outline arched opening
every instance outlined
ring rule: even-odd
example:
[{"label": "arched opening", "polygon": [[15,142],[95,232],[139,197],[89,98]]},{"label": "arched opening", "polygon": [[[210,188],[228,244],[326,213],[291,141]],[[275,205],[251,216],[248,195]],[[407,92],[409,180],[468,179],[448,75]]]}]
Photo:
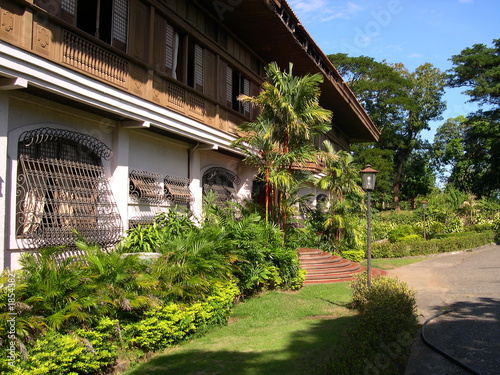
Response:
[{"label": "arched opening", "polygon": [[16,194],[17,198],[16,209],[16,234],[20,247],[34,249],[50,246],[73,246],[76,234],[87,242],[107,246],[114,244],[122,237],[122,223],[102,163],[102,159],[109,159],[112,151],[102,142],[90,136],[81,133],[60,129],[40,128],[21,134],[18,144],[18,165]]}]

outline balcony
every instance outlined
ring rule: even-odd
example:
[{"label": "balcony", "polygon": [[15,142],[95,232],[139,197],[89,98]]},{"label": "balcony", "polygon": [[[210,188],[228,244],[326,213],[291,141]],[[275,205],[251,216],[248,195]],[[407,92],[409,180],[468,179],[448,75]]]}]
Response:
[{"label": "balcony", "polygon": [[26,3],[26,7],[13,3],[2,4],[0,20],[5,27],[0,28],[0,40],[40,56],[50,61],[83,74],[113,87],[164,107],[221,131],[232,133],[236,133],[238,124],[249,119],[213,99],[172,78],[154,67],[143,62],[98,39],[91,36],[53,16]]}]

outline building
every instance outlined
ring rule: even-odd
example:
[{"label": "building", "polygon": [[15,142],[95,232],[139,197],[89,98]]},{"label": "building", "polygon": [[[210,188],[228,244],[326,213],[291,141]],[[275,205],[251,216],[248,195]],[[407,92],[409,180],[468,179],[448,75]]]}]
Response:
[{"label": "building", "polygon": [[265,66],[274,60],[284,69],[292,61],[295,75],[320,72],[325,76],[320,105],[334,111],[334,123],[328,137],[337,147],[347,149],[351,142],[377,141],[379,132],[333,66],[318,47],[283,0],[207,1],[173,0],[0,0],[0,210],[6,214],[0,216],[0,266],[17,268],[20,254],[25,250],[72,243],[74,228],[87,240],[106,246],[114,244],[130,226],[151,221],[155,214],[172,205],[186,205],[199,214],[204,191],[212,190],[222,199],[250,197],[255,172],[241,161],[241,155],[229,145],[236,138],[235,129],[240,122],[253,120],[257,114],[253,108],[236,100],[238,94],[256,95],[262,82]]}]

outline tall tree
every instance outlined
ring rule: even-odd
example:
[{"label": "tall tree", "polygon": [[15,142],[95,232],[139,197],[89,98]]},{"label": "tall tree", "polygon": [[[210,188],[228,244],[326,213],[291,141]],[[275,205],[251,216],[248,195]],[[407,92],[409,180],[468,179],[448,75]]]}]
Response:
[{"label": "tall tree", "polygon": [[488,47],[483,44],[476,44],[469,48],[462,50],[460,54],[452,56],[453,67],[450,71],[448,83],[450,87],[466,87],[465,93],[470,96],[470,101],[477,103],[483,107],[476,112],[468,115],[467,127],[464,139],[465,153],[466,157],[461,165],[454,170],[454,182],[464,182],[461,186],[456,186],[462,189],[467,189],[480,197],[498,194],[500,190],[500,45],[500,39],[494,39],[492,47]]},{"label": "tall tree", "polygon": [[390,64],[378,62],[368,57],[349,57],[345,54],[329,55],[330,59],[347,78],[350,86],[373,120],[381,131],[381,135],[377,148],[392,150],[394,156],[393,187],[392,193],[395,209],[399,210],[401,190],[404,180],[403,170],[406,162],[419,142],[420,134],[424,129],[429,129],[429,122],[439,118],[445,107],[442,97],[444,93],[446,75],[428,63],[418,66],[414,72],[410,72],[401,64]]},{"label": "tall tree", "polygon": [[413,151],[404,167],[404,180],[405,182],[402,188],[402,192],[405,198],[409,200],[411,209],[415,209],[415,201],[418,196],[424,196],[430,193],[434,184],[435,177],[432,172],[429,161],[430,160],[429,153],[429,149],[425,147]]},{"label": "tall tree", "polygon": [[401,191],[404,182],[403,175],[405,164],[420,142],[420,133],[424,130],[430,130],[430,121],[440,119],[446,105],[442,98],[446,81],[446,75],[428,63],[426,63],[416,68],[413,73],[410,72],[400,64],[395,65],[395,69],[410,82],[410,87],[407,94],[408,99],[406,104],[401,108],[403,113],[401,122],[395,123],[386,131],[382,141],[381,141],[386,148],[392,148],[395,152],[395,165],[394,188],[393,190],[395,209],[398,210]]},{"label": "tall tree", "polygon": [[449,176],[445,176],[452,172],[455,166],[463,162],[465,153],[465,138],[467,126],[466,123],[467,119],[463,116],[459,116],[457,117],[447,119],[442,125],[437,128],[432,145],[432,155],[431,159],[432,163],[432,167],[438,174],[443,182],[448,182]]}]

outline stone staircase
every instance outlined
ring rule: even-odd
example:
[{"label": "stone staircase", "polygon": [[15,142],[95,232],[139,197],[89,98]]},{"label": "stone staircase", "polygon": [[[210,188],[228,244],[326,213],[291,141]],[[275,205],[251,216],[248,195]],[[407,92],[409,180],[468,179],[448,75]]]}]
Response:
[{"label": "stone staircase", "polygon": [[[366,271],[366,268],[358,263],[336,256],[318,249],[299,248],[299,257],[300,267],[307,271],[306,278],[304,284],[311,284],[328,283],[353,280],[357,274]],[[372,267],[372,276],[385,275],[386,272]]]}]

